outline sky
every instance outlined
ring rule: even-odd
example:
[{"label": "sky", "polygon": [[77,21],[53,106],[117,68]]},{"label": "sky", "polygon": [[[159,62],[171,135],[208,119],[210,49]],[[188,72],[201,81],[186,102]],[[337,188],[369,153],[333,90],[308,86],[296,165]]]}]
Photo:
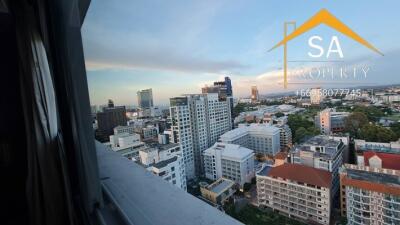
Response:
[{"label": "sky", "polygon": [[[141,0],[92,0],[82,28],[82,34],[91,104],[105,104],[108,99],[113,99],[117,105],[137,105],[136,91],[143,89],[152,88],[155,105],[168,105],[169,98],[191,93],[200,93],[203,86],[228,76],[232,79],[234,97],[249,97],[251,85],[257,85],[260,94],[269,94],[308,88],[312,86],[298,84],[299,79],[294,75],[301,71],[308,71],[318,68],[326,68],[333,71],[338,71],[342,68],[359,68],[368,67],[368,77],[341,80],[333,78],[343,84],[324,84],[318,86],[327,87],[366,84],[389,84],[400,83],[399,69],[400,49],[400,12],[400,1],[394,0],[337,0],[333,1],[323,0],[234,0],[204,0],[200,1],[178,0]],[[283,47],[268,51],[283,38],[283,24],[287,21],[296,21],[298,27],[324,7],[327,10],[382,52],[384,56],[379,55],[327,26],[321,25],[288,43],[288,53],[289,89],[283,89]],[[325,52],[320,61],[340,60],[340,63],[324,62],[303,62],[310,59],[308,52],[318,52],[308,45],[309,38],[315,35],[321,36],[322,40],[316,43],[324,48]],[[329,59],[325,56],[332,37],[337,35],[343,54],[342,59],[333,53]]]}]

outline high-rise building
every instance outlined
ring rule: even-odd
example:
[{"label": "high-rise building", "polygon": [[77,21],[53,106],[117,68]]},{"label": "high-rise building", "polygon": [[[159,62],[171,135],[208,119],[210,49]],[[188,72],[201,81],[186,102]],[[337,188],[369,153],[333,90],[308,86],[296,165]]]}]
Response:
[{"label": "high-rise building", "polygon": [[231,108],[231,113],[232,127],[232,129],[234,125],[233,120],[234,120],[233,113],[233,94],[231,81],[229,77],[225,77],[224,80],[225,81],[218,81],[214,82],[212,86],[206,86],[202,88],[202,92],[203,94],[210,93],[218,93],[219,98],[222,100],[223,100],[227,99]]},{"label": "high-rise building", "polygon": [[257,87],[258,86],[252,86],[251,89],[251,98],[252,102],[255,102],[259,100],[259,93]]},{"label": "high-rise building", "polygon": [[259,207],[264,207],[273,209],[273,211],[304,222],[308,224],[330,224],[331,205],[331,174],[327,171],[297,164],[290,164],[286,163],[275,167],[266,166],[256,173],[257,182],[257,196]]},{"label": "high-rise building", "polygon": [[280,151],[280,128],[266,124],[252,124],[248,125],[240,124],[238,128],[232,130],[220,136],[220,142],[226,143],[237,144],[250,149],[257,153],[261,154],[265,154],[273,156]]},{"label": "high-rise building", "polygon": [[[400,168],[398,159],[385,158],[371,157],[369,160],[369,166],[345,164],[341,168],[340,174],[341,192],[341,210],[342,216],[346,217],[349,224],[400,224]],[[396,165],[396,169],[388,169],[381,166],[386,164],[391,164]]]},{"label": "high-rise building", "polygon": [[180,143],[185,161],[188,179],[193,179],[196,175],[200,175],[203,173],[203,169],[201,156],[203,151],[217,142],[219,136],[231,129],[231,109],[228,101],[226,100],[219,99],[218,94],[194,94],[181,97],[170,98],[171,134],[171,141],[173,142]]},{"label": "high-rise building", "polygon": [[229,179],[237,183],[242,187],[246,183],[250,183],[252,178],[254,177],[254,152],[251,150],[246,148],[239,145],[222,143],[215,143],[213,146],[204,151],[204,159],[205,177],[212,180],[216,180],[222,177]]},{"label": "high-rise building", "polygon": [[323,110],[315,117],[315,123],[316,127],[320,129],[321,133],[324,134],[328,135],[332,133],[335,133],[344,131],[345,127],[345,121],[346,117],[351,113],[347,112],[336,112],[336,109],[332,108],[327,108]]},{"label": "high-rise building", "polygon": [[331,186],[332,193],[331,197],[335,197],[338,193],[339,187],[339,169],[343,162],[343,151],[345,146],[342,141],[334,140],[334,138],[329,136],[320,135],[311,138],[305,142],[291,150],[290,154],[290,162],[295,164],[299,164],[324,170],[328,171],[332,173],[332,188]]},{"label": "high-rise building", "polygon": [[98,128],[98,138],[102,141],[107,141],[108,137],[113,134],[113,129],[118,126],[123,126],[127,125],[126,109],[125,106],[114,106],[114,104],[111,99],[109,102],[108,107],[104,107],[102,112],[98,112],[97,114]]},{"label": "high-rise building", "polygon": [[149,89],[141,90],[137,92],[138,104],[138,105],[142,110],[147,109],[151,109],[149,108],[153,107],[153,99],[152,90],[151,88]]}]

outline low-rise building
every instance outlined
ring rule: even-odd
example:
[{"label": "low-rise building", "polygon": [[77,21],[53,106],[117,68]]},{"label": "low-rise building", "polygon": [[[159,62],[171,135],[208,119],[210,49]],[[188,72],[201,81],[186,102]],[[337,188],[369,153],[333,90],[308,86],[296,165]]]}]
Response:
[{"label": "low-rise building", "polygon": [[254,177],[254,152],[251,150],[246,148],[239,145],[222,143],[216,143],[210,148],[205,150],[203,154],[204,158],[204,165],[205,175],[207,179],[216,180],[222,177],[229,179],[237,183],[242,187],[246,183],[250,183],[252,178]]},{"label": "low-rise building", "polygon": [[109,138],[110,142],[104,144],[109,147],[114,151],[119,153],[124,156],[130,159],[134,159],[138,157],[139,151],[146,148],[145,143],[144,143],[140,141],[140,137],[138,134],[120,133],[116,133],[118,134],[111,135]]},{"label": "low-rise building", "polygon": [[235,182],[225,178],[221,178],[209,185],[204,187],[200,187],[201,195],[206,199],[216,204],[220,205],[224,205],[225,202],[234,194],[236,190],[235,185],[236,187]]},{"label": "low-rise building", "polygon": [[227,132],[220,136],[220,141],[224,143],[236,144],[250,149],[257,153],[270,155],[272,156],[279,152],[281,144],[280,141],[281,130],[277,127],[266,124],[249,124],[251,125],[240,124],[238,128]]},{"label": "low-rise building", "polygon": [[152,145],[148,146],[148,148],[139,151],[140,164],[147,168],[147,170],[159,176],[163,179],[176,186],[186,191],[187,187],[185,169],[184,161],[182,155],[179,144],[174,143],[166,144],[157,144],[153,143]]},{"label": "low-rise building", "polygon": [[360,139],[356,139],[354,140],[355,150],[358,151],[369,151],[371,150],[377,152],[382,152],[391,153],[400,154],[400,140],[387,143],[379,142],[370,142]]},{"label": "low-rise building", "polygon": [[327,171],[297,164],[292,164],[286,163],[280,166],[272,167],[266,166],[256,174],[257,182],[257,197],[259,207],[266,207],[292,218],[305,222],[309,224],[313,223],[324,224],[328,225],[330,220],[331,208],[331,173]]},{"label": "low-rise building", "polygon": [[400,224],[400,171],[380,167],[379,164],[374,163],[373,161],[382,161],[372,157],[369,161],[370,166],[362,166],[347,164],[343,165],[340,172],[341,190],[341,215],[347,217],[348,224]]},{"label": "low-rise building", "polygon": [[118,126],[114,128],[114,133],[115,135],[118,134],[126,133],[130,134],[134,134],[135,132],[135,128],[136,127],[132,126],[127,125],[129,126]]}]

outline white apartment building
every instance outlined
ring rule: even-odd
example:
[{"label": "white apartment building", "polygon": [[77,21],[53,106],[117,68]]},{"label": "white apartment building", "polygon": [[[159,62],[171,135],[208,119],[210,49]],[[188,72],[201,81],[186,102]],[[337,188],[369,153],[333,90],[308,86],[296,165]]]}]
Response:
[{"label": "white apartment building", "polygon": [[292,147],[292,132],[289,126],[285,124],[281,125],[276,125],[274,126],[280,129],[280,148],[282,149],[286,147]]},{"label": "white apartment building", "polygon": [[338,194],[339,186],[339,169],[343,162],[343,151],[345,146],[343,142],[339,140],[335,140],[334,137],[327,136],[321,135],[313,137],[308,140],[300,145],[295,146],[295,148],[290,151],[290,163],[303,165],[311,167],[328,171],[332,173],[332,197]]},{"label": "white apartment building", "polygon": [[217,93],[210,93],[208,94],[196,94],[173,98],[170,99],[171,131],[171,135],[170,140],[180,144],[183,154],[185,160],[187,177],[191,179],[202,174],[203,173],[202,160],[201,156],[203,151],[214,144],[218,139],[219,136],[228,131],[231,130],[231,111],[229,97],[223,100],[219,99]]},{"label": "white apartment building", "polygon": [[228,143],[240,145],[244,147],[248,148],[254,151],[255,153],[266,154],[273,156],[280,151],[280,134],[281,130],[277,127],[266,124],[252,124],[248,125],[244,124],[239,124],[239,127],[233,130],[229,131],[224,134],[220,136],[220,141],[224,143]]},{"label": "white apartment building", "polygon": [[345,127],[345,118],[351,114],[348,112],[336,112],[336,109],[332,108],[327,108],[323,110],[315,117],[315,124],[320,130],[322,134],[324,134],[328,135],[332,133],[335,133],[344,131]]},{"label": "white apartment building", "polygon": [[383,224],[385,225],[400,224],[400,171],[383,168],[372,162],[376,158],[370,158],[370,166],[361,166],[346,164],[341,168],[340,176],[341,178],[341,215],[347,217],[348,223],[350,225],[359,225],[366,224],[377,225]]},{"label": "white apartment building", "polygon": [[222,177],[229,179],[234,181],[242,187],[243,187],[244,183],[250,183],[252,178],[254,177],[254,152],[251,150],[246,148],[239,145],[222,143],[215,143],[212,147],[204,151],[204,164],[205,176],[209,179],[216,180]]},{"label": "white apartment building", "polygon": [[144,143],[140,141],[140,135],[133,133],[135,134],[123,133],[117,133],[119,134],[110,135],[109,140],[110,138],[110,142],[104,144],[109,147],[113,150],[130,159],[134,159],[138,157],[139,150],[146,148]]},{"label": "white apartment building", "polygon": [[152,144],[149,148],[139,151],[139,156],[141,164],[148,168],[146,170],[150,171],[163,179],[176,186],[184,190],[188,189],[187,188],[186,177],[184,159],[183,159],[179,144],[173,143],[169,144]]},{"label": "white apartment building", "polygon": [[295,219],[311,224],[324,224],[329,225],[331,210],[331,173],[323,170],[301,165],[284,163],[286,164],[275,167],[266,166],[256,174],[257,184],[257,197],[259,207],[266,207],[289,217]]}]

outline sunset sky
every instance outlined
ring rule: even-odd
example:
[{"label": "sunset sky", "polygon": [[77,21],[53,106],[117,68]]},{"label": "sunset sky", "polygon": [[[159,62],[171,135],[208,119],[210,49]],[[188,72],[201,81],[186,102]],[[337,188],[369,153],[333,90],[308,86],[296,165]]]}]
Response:
[{"label": "sunset sky", "polygon": [[[110,97],[116,104],[137,105],[136,92],[141,89],[153,88],[154,104],[167,105],[169,98],[187,93],[200,93],[201,87],[227,75],[231,77],[233,84],[234,97],[246,97],[250,95],[251,85],[257,85],[261,94],[283,92],[282,77],[282,69],[283,47],[267,52],[283,38],[283,22],[288,21],[296,21],[298,27],[324,7],[385,55],[379,55],[356,42],[324,25],[320,26],[290,42],[288,46],[288,60],[311,60],[307,53],[312,50],[308,45],[308,39],[314,35],[322,36],[323,40],[320,45],[327,49],[332,36],[338,36],[344,56],[340,64],[317,63],[319,67],[327,67],[331,68],[369,66],[370,72],[364,82],[372,84],[389,84],[400,83],[399,71],[400,67],[400,24],[400,2],[395,0],[367,1],[286,0],[268,1],[227,1],[218,0],[202,1],[173,1],[157,0],[145,1],[123,0],[92,0],[83,28],[83,39],[91,102],[93,104],[104,104]],[[315,63],[299,62],[288,63],[289,72],[316,67]],[[289,83],[289,90],[309,87]],[[348,85],[358,83],[350,80]],[[291,76],[288,81],[297,81]],[[328,58],[333,61],[339,58]]]}]

